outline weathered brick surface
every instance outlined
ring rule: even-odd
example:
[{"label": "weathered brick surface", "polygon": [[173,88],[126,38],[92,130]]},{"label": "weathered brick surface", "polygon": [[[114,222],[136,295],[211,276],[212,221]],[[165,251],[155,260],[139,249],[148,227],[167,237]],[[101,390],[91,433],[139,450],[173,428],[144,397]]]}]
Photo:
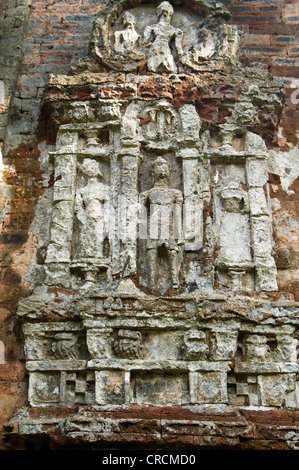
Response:
[{"label": "weathered brick surface", "polygon": [[[37,449],[43,447],[47,449],[67,448],[96,449],[127,449],[184,450],[208,449],[255,450],[289,450],[295,448],[298,431],[298,412],[285,410],[255,411],[230,411],[224,412],[215,410],[211,414],[190,409],[189,410],[173,407],[166,410],[159,407],[148,407],[130,406],[125,410],[115,408],[109,411],[97,409],[96,413],[91,407],[84,410],[76,408],[62,408],[49,410],[41,408],[36,408],[30,411],[30,416],[23,414],[15,424],[10,424],[11,429],[5,428],[5,434],[8,446],[23,449],[30,445]],[[109,431],[104,426],[109,420]],[[23,438],[16,434],[21,430]],[[33,436],[34,432],[38,434],[38,440]],[[30,426],[26,426],[29,418],[31,419]],[[10,431],[9,439],[6,431]],[[85,431],[81,432],[83,424]],[[64,434],[60,431],[65,428]]]},{"label": "weathered brick surface", "polygon": [[[36,242],[30,230],[36,203],[44,195],[43,173],[40,168],[38,143],[45,138],[45,128],[40,120],[41,103],[45,87],[51,74],[67,74],[71,66],[86,55],[94,18],[104,3],[100,0],[76,0],[68,1],[52,0],[3,0],[0,6],[0,80],[3,84],[5,93],[0,94],[0,145],[4,139],[4,168],[0,175],[0,205],[5,214],[0,220],[0,339],[5,344],[5,364],[0,364],[0,427],[11,417],[18,406],[26,403],[26,374],[24,366],[22,335],[15,316],[16,305],[20,297],[28,295],[30,287],[24,276],[36,251]],[[292,94],[299,85],[299,4],[297,0],[255,0],[249,1],[224,0],[232,15],[230,23],[242,27],[241,60],[244,65],[261,68],[282,79],[285,85],[285,104],[281,117],[279,134],[276,141],[283,151],[298,145],[299,104],[291,101]],[[284,413],[274,412],[272,416],[259,413],[243,416],[259,424],[253,440],[245,440],[241,446],[247,448],[286,448],[273,424],[292,424],[297,416],[295,412]],[[299,290],[297,269],[299,256],[298,235],[294,232],[287,241],[280,235],[280,251],[277,255],[283,268],[278,271],[279,289],[299,300]],[[277,221],[294,219],[298,217],[298,199],[295,182],[292,188],[295,193],[286,195],[279,183],[270,182],[271,195],[281,202],[281,214]],[[180,419],[180,411],[163,410],[162,417],[159,410],[147,408],[138,411],[140,418],[149,419]],[[217,112],[217,120],[225,119],[224,111],[217,109],[217,102],[214,108],[203,106],[200,110],[202,116],[212,120]],[[179,438],[180,446],[189,445],[190,441],[202,445],[202,437],[189,437],[193,429],[184,427],[187,436]],[[181,95],[173,99],[178,101],[192,99],[192,92],[186,83],[180,90]],[[146,442],[144,423],[130,425],[133,429],[137,428],[142,442]],[[150,96],[162,91],[152,89],[150,79],[142,91]],[[165,442],[178,440],[177,436],[168,436]],[[210,420],[215,418],[210,416],[200,418]],[[82,89],[80,98],[88,91]],[[6,126],[9,117],[8,134]],[[215,445],[222,444],[215,439]],[[126,426],[122,423],[122,433]],[[51,136],[47,135],[51,144]]]}]

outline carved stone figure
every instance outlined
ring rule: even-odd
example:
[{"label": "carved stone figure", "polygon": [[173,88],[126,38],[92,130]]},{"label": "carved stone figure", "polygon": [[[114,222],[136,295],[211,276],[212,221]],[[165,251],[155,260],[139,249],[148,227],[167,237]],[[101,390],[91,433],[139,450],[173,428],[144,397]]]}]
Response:
[{"label": "carved stone figure", "polygon": [[209,348],[206,342],[206,336],[203,331],[195,330],[191,330],[186,332],[183,339],[184,342],[183,351],[185,359],[190,360],[203,360],[207,358],[209,352]]},{"label": "carved stone figure", "polygon": [[[221,413],[228,407],[298,407],[298,370],[297,355],[298,335],[297,308],[285,273],[279,273],[279,292],[274,295],[267,290],[276,290],[276,268],[272,255],[276,240],[291,251],[292,245],[285,239],[286,229],[275,232],[275,225],[285,220],[292,239],[296,227],[288,223],[283,203],[291,200],[280,193],[278,176],[287,195],[292,194],[292,162],[273,150],[280,117],[282,90],[274,80],[260,70],[234,65],[237,37],[234,27],[225,25],[227,18],[222,2],[211,0],[185,0],[169,3],[120,0],[103,1],[95,22],[89,57],[68,75],[51,75],[41,117],[43,122],[50,122],[48,131],[38,146],[40,166],[44,176],[39,185],[25,258],[13,247],[12,266],[20,276],[32,259],[24,283],[33,287],[32,295],[19,298],[18,315],[24,333],[26,366],[29,376],[29,403],[37,410],[20,410],[11,427],[21,435],[21,448],[35,434],[39,443],[45,435],[50,445],[75,442],[97,447],[131,440],[139,410],[146,414],[149,406],[181,406],[182,413],[205,410],[212,416],[216,408]],[[215,436],[215,422],[192,431],[197,445],[237,445],[239,437],[244,444],[252,423],[236,424],[236,440],[228,421],[228,442]],[[124,405],[128,413],[127,433],[119,433],[119,413],[112,410]],[[2,243],[20,243],[4,233]],[[19,195],[29,196],[25,171],[25,186]],[[167,426],[180,432],[176,422],[171,419]],[[4,360],[4,345],[0,342],[0,365]],[[16,216],[7,220],[18,226],[21,219]],[[56,151],[50,143],[57,129]],[[149,442],[158,442],[160,438],[149,433]],[[50,406],[51,413],[40,410]],[[165,409],[164,415],[176,417]],[[34,203],[25,205],[30,212]],[[15,290],[8,289],[9,299]]]},{"label": "carved stone figure", "polygon": [[31,403],[35,403],[39,404],[42,403],[49,404],[58,403],[60,399],[60,374],[56,372],[48,374],[49,373],[35,373],[31,375],[29,386],[29,399]]},{"label": "carved stone figure", "polygon": [[118,331],[118,338],[116,342],[115,340],[114,346],[114,350],[116,354],[120,357],[128,359],[141,358],[143,355],[144,350],[141,344],[142,336],[139,331],[125,330],[122,329]]},{"label": "carved stone figure", "polygon": [[181,219],[181,208],[183,200],[182,194],[180,190],[168,188],[169,164],[163,157],[158,157],[154,162],[152,175],[154,183],[154,187],[147,191],[141,193],[140,200],[142,205],[150,208],[150,214],[146,246],[147,250],[147,262],[149,283],[149,287],[153,292],[156,287],[156,277],[158,273],[158,250],[164,247],[167,251],[169,259],[172,287],[177,288],[179,284],[179,257],[180,246],[184,242],[180,239]]},{"label": "carved stone figure", "polygon": [[173,8],[166,0],[157,7],[157,14],[159,21],[157,24],[145,27],[143,44],[149,48],[147,56],[147,65],[149,70],[153,72],[176,72],[177,70],[170,46],[171,41],[174,41],[175,47],[179,58],[183,57],[182,38],[183,34],[181,30],[170,25],[173,14]]},{"label": "carved stone figure", "polygon": [[77,341],[78,337],[74,333],[68,332],[63,332],[55,334],[55,341],[52,345],[52,350],[57,358],[60,359],[78,358],[79,354],[77,345]]},{"label": "carved stone figure", "polygon": [[116,52],[120,54],[125,56],[130,53],[133,52],[141,36],[135,31],[136,18],[130,12],[125,12],[123,16],[123,22],[125,29],[121,31],[115,31],[115,43],[114,48]]},{"label": "carved stone figure", "polygon": [[105,234],[107,233],[107,220],[105,216],[105,209],[104,204],[109,202],[109,186],[98,180],[103,178],[98,163],[94,160],[86,158],[83,162],[80,169],[86,180],[86,184],[77,190],[75,198],[75,213],[79,222],[79,259],[82,260],[89,258],[102,259],[104,255],[103,251]]},{"label": "carved stone figure", "polygon": [[290,335],[288,334],[281,334],[277,336],[278,342],[278,346],[277,348],[280,355],[280,360],[287,362],[297,362],[297,348],[298,340]]},{"label": "carved stone figure", "polygon": [[267,337],[263,335],[252,334],[247,336],[245,340],[245,345],[244,356],[246,361],[259,362],[270,361],[270,348],[267,342]]}]

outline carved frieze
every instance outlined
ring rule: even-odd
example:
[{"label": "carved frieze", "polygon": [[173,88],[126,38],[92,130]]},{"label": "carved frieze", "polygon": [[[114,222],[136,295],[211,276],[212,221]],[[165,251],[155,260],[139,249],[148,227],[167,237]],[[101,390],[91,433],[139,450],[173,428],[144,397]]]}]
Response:
[{"label": "carved frieze", "polygon": [[57,371],[53,372],[33,372],[30,374],[29,387],[29,399],[32,406],[73,406],[77,404],[87,404],[94,403],[94,391],[95,389],[94,384],[95,380],[93,371]]},{"label": "carved frieze", "polygon": [[[46,99],[57,133],[55,149],[49,156],[53,166],[53,186],[49,191],[51,221],[44,264],[39,268],[45,275],[30,298],[20,301],[18,314],[24,323],[25,351],[29,376],[29,399],[32,406],[121,405],[219,405],[277,407],[286,406],[297,407],[297,318],[291,305],[273,304],[277,289],[277,271],[273,255],[271,207],[267,190],[268,172],[268,146],[256,126],[260,103],[266,104],[267,116],[278,106],[276,92],[267,90],[267,80],[263,91],[254,83],[258,76],[237,65],[238,31],[227,23],[229,16],[224,4],[206,0],[154,3],[123,1],[109,2],[100,11],[95,21],[88,58],[71,71],[73,75],[51,78],[52,86]],[[79,86],[86,88],[81,100],[74,90]]]}]

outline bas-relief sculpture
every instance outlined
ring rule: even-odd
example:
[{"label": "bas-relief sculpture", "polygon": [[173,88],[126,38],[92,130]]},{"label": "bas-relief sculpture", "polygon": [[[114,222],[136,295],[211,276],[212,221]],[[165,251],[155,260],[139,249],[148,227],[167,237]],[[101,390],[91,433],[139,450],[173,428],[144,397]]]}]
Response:
[{"label": "bas-relief sculpture", "polygon": [[173,14],[173,9],[169,2],[164,1],[157,8],[158,23],[154,25],[148,26],[145,28],[143,43],[148,50],[147,57],[147,66],[150,71],[155,72],[177,72],[177,70],[170,46],[172,40],[179,58],[182,58],[183,52],[181,41],[183,34],[181,30],[172,26],[171,21]]},{"label": "bas-relief sculpture", "polygon": [[[148,71],[162,73],[175,73],[183,71],[189,71],[200,70],[207,60],[222,61],[234,61],[238,46],[238,33],[236,27],[227,25],[226,21],[228,13],[220,3],[215,2],[214,8],[210,8],[203,1],[201,7],[204,13],[200,16],[181,7],[175,8],[166,0],[155,6],[145,5],[136,7],[119,15],[119,12],[110,16],[104,12],[95,25],[91,49],[96,59],[102,64],[116,70],[134,71],[146,67]],[[108,20],[112,23],[111,29],[107,30]]]},{"label": "bas-relief sculpture", "polygon": [[[296,377],[298,370],[296,325],[286,307],[281,307],[286,320],[280,323],[276,308],[267,297],[267,293],[277,291],[276,268],[272,255],[271,213],[265,192],[267,180],[267,148],[263,139],[252,131],[255,105],[248,90],[244,90],[226,121],[210,131],[204,130],[193,101],[176,108],[167,97],[104,98],[71,104],[67,123],[59,126],[56,150],[52,155],[55,170],[52,221],[42,288],[19,304],[19,315],[24,321],[25,348],[30,379],[29,398],[32,406],[89,404],[106,405],[152,404],[157,405],[214,404],[244,406],[280,407],[283,401],[290,408],[298,407]],[[195,25],[196,13],[163,2],[157,7],[144,5],[123,11],[112,25],[104,22],[102,15],[96,25],[92,47],[96,59],[112,73],[115,69],[113,58],[122,57],[118,65],[124,72],[133,72],[143,56],[150,78],[160,81],[162,74],[175,74],[184,69],[195,75],[199,63],[219,68],[225,56],[236,52],[236,33],[225,24],[222,7],[208,22],[201,16]],[[62,289],[61,298],[55,298],[52,289]],[[229,84],[231,70],[222,72]],[[181,28],[177,27],[177,18],[183,19]],[[98,71],[99,88],[104,86]],[[130,73],[125,80],[137,80]],[[189,36],[197,41],[191,47]]]},{"label": "bas-relief sculpture", "polygon": [[96,161],[91,159],[84,159],[80,169],[84,176],[85,180],[82,187],[77,189],[75,196],[74,212],[80,224],[79,233],[79,242],[78,255],[79,259],[92,258],[96,260],[102,260],[104,255],[104,242],[105,234],[108,233],[108,226],[107,215],[105,211],[104,205],[109,203],[109,186],[101,182],[103,176]]},{"label": "bas-relief sculpture", "polygon": [[153,293],[156,289],[156,283],[159,272],[159,250],[165,249],[167,253],[169,261],[169,267],[172,287],[176,289],[179,285],[179,276],[180,248],[183,243],[181,236],[182,212],[183,197],[181,191],[174,189],[168,187],[169,165],[167,161],[161,157],[157,157],[154,163],[152,172],[154,185],[153,188],[140,194],[140,203],[144,206],[149,208],[148,225],[148,231],[146,237],[147,263],[147,267],[149,283],[149,288]]},{"label": "bas-relief sculpture", "polygon": [[125,29],[121,31],[115,33],[115,43],[114,48],[116,52],[122,55],[126,55],[134,51],[137,45],[138,41],[140,41],[140,35],[136,32],[135,27],[136,23],[136,19],[133,15],[126,11],[123,16],[123,22]]}]

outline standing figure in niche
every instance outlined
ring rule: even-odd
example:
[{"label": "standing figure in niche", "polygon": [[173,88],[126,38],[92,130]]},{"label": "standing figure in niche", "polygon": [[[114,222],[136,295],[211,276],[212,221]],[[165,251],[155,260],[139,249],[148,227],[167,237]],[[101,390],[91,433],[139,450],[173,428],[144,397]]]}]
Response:
[{"label": "standing figure in niche", "polygon": [[136,21],[135,16],[128,12],[125,12],[123,16],[123,23],[125,27],[124,31],[119,31],[115,32],[115,45],[114,47],[116,52],[124,56],[129,54],[133,52],[139,40],[140,36],[135,29]]},{"label": "standing figure in niche", "polygon": [[98,164],[95,160],[85,158],[80,169],[87,183],[77,190],[75,198],[75,213],[79,222],[79,257],[82,261],[87,258],[103,259],[103,248],[105,236],[108,231],[108,218],[106,213],[107,205],[109,202],[109,186],[100,181],[103,177]]},{"label": "standing figure in niche", "polygon": [[149,210],[149,220],[146,247],[147,253],[147,262],[149,285],[151,291],[156,290],[156,283],[158,272],[158,259],[159,249],[164,248],[167,252],[170,267],[171,279],[173,288],[178,288],[179,284],[179,268],[180,246],[183,242],[180,240],[181,226],[181,212],[183,200],[182,192],[180,190],[169,188],[168,182],[169,172],[169,165],[167,161],[160,156],[154,162],[152,175],[154,184],[153,188],[140,194],[140,203]]},{"label": "standing figure in niche", "polygon": [[173,7],[166,0],[157,7],[157,13],[159,21],[158,23],[145,28],[143,44],[147,47],[149,47],[147,58],[147,65],[149,70],[153,72],[177,72],[177,70],[170,46],[173,40],[179,58],[183,57],[182,38],[183,32],[178,28],[173,27],[170,23],[173,15]]}]

